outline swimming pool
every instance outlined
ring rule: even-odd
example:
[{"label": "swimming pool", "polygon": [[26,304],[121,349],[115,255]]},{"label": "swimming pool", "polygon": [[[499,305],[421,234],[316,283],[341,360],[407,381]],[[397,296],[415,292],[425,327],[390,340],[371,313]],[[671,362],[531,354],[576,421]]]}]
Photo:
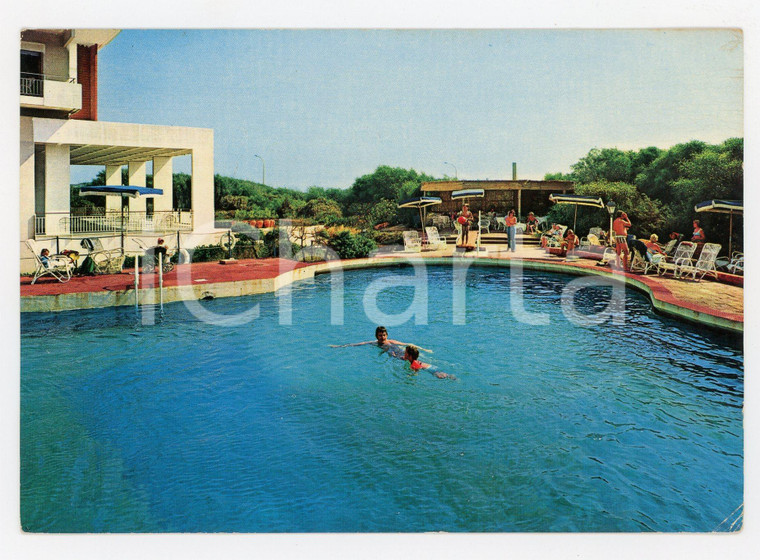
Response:
[{"label": "swimming pool", "polygon": [[[537,531],[726,531],[743,500],[743,356],[739,341],[655,315],[646,297],[630,290],[625,291],[625,322],[579,327],[567,321],[558,300],[571,279],[560,275],[524,272],[524,303],[529,312],[546,314],[548,324],[520,324],[511,309],[508,269],[472,268],[466,278],[466,315],[453,303],[451,267],[427,269],[426,324],[406,323],[389,327],[390,337],[434,349],[422,358],[458,378],[440,380],[423,371],[414,375],[403,362],[371,346],[331,349],[327,345],[371,340],[376,324],[366,316],[365,289],[382,278],[405,278],[411,285],[381,290],[376,311],[390,315],[406,310],[421,282],[410,269],[345,272],[343,286],[343,324],[332,325],[329,274],[292,286],[292,326],[279,324],[284,293],[201,302],[203,308],[222,317],[258,305],[259,319],[237,326],[216,326],[200,320],[182,303],[170,304],[155,325],[142,325],[131,308],[22,316],[21,381],[21,521],[26,531],[79,532],[175,531],[276,532]],[[611,297],[609,286],[578,291],[574,300],[580,312],[591,313]]]}]

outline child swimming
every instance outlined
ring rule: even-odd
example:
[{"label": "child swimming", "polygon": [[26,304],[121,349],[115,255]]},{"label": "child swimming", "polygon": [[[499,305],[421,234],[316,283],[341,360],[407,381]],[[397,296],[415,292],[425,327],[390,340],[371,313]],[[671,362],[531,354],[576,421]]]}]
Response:
[{"label": "child swimming", "polygon": [[419,361],[419,350],[415,347],[411,345],[407,345],[405,351],[403,359],[409,363],[412,370],[416,372],[422,369],[429,371],[431,374],[440,379],[448,378],[452,379],[456,379],[456,377],[450,374],[438,370],[436,366]]}]

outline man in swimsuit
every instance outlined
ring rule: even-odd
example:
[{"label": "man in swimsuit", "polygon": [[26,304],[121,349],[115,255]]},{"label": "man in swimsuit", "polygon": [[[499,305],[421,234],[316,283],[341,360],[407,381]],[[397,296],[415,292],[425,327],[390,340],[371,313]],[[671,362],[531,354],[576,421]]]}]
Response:
[{"label": "man in swimsuit", "polygon": [[405,351],[403,359],[410,363],[410,368],[416,372],[422,369],[429,371],[431,374],[440,379],[448,378],[452,379],[456,379],[456,377],[452,375],[438,370],[435,366],[419,361],[419,350],[412,345],[407,345]]},{"label": "man in swimsuit", "polygon": [[[342,345],[330,345],[330,347],[336,348],[357,346],[371,344],[381,347],[395,357],[402,357],[401,347],[408,345],[408,343],[390,339],[388,337],[387,329],[383,326],[378,326],[375,332],[376,340],[362,342]],[[432,350],[422,348],[418,346],[416,347],[428,353],[432,353]]]},{"label": "man in swimsuit", "polygon": [[617,218],[613,223],[613,230],[615,237],[616,262],[618,269],[620,266],[620,256],[622,251],[623,257],[624,269],[628,272],[629,266],[628,262],[629,258],[629,248],[627,244],[627,230],[632,225],[626,213],[622,211],[620,211]]}]

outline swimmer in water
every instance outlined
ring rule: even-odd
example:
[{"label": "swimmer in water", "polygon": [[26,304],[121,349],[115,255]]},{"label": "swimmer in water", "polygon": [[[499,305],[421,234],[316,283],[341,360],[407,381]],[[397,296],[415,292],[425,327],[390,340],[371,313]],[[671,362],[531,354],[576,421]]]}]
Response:
[{"label": "swimmer in water", "polygon": [[440,379],[448,378],[452,379],[456,379],[456,377],[450,374],[438,370],[436,366],[419,361],[419,350],[415,347],[411,345],[406,345],[405,352],[403,359],[409,363],[412,370],[416,372],[422,369],[426,370],[436,377]]},{"label": "swimmer in water", "polygon": [[[376,340],[362,342],[342,345],[329,345],[334,348],[350,347],[371,344],[376,345],[384,349],[396,357],[401,357],[401,347],[408,345],[409,343],[393,340],[388,338],[388,334],[386,328],[382,326],[378,326],[375,332]],[[432,350],[425,349],[418,346],[419,349],[432,354]]]}]

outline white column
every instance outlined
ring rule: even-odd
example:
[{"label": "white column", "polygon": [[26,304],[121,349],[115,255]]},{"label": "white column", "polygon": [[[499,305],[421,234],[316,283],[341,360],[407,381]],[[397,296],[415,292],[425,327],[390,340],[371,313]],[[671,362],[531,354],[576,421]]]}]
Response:
[{"label": "white column", "polygon": [[21,117],[20,133],[20,238],[22,242],[32,237],[34,230],[33,218],[35,213],[35,148],[33,139],[32,118]]},{"label": "white column", "polygon": [[522,189],[517,188],[517,193],[518,202],[517,207],[518,205],[517,211],[518,219],[522,220],[522,202],[521,197]]},{"label": "white column", "polygon": [[[122,165],[106,165],[105,170],[105,184],[111,186],[122,186]],[[122,198],[121,195],[106,195],[106,211],[120,213],[121,209]]]},{"label": "white column", "polygon": [[214,167],[213,134],[208,134],[206,142],[194,148],[192,154],[191,204],[193,212],[193,227],[195,231],[208,231],[214,228]]},{"label": "white column", "polygon": [[[146,162],[128,162],[128,185],[131,186],[146,187]],[[129,198],[129,208],[130,212],[145,212],[146,210],[145,198]]]},{"label": "white column", "polygon": [[153,160],[153,187],[159,189],[163,189],[163,195],[155,198],[154,207],[154,212],[167,211],[171,211],[173,208],[172,199],[173,201],[173,189],[172,178],[173,170],[172,157],[155,157]]},{"label": "white column", "polygon": [[[61,220],[68,217],[70,210],[70,154],[69,145],[45,144],[45,210],[47,215],[46,224],[46,234],[52,235],[69,233],[67,224],[69,220]],[[50,213],[57,213],[53,217]]]},{"label": "white column", "polygon": [[68,57],[68,78],[77,78],[78,72],[77,43],[73,41],[67,45]]}]

